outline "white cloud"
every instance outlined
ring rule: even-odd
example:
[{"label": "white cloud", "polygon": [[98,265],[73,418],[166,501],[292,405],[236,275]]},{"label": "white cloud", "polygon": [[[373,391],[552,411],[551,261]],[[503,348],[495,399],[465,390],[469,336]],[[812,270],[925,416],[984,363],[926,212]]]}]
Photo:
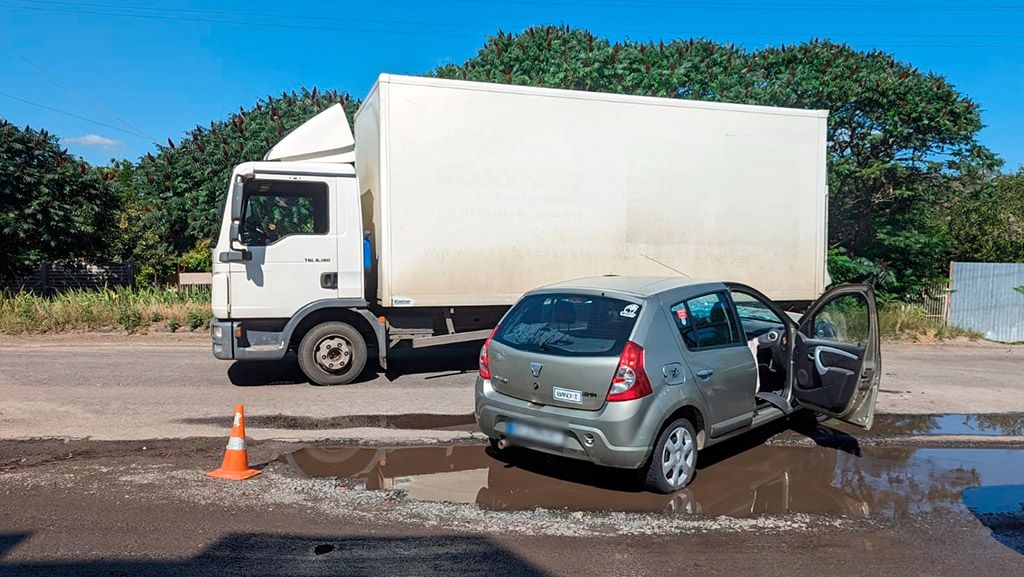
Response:
[{"label": "white cloud", "polygon": [[65,138],[64,142],[83,146],[100,148],[107,150],[116,148],[120,143],[119,141],[95,134],[87,134],[82,136],[69,138]]}]

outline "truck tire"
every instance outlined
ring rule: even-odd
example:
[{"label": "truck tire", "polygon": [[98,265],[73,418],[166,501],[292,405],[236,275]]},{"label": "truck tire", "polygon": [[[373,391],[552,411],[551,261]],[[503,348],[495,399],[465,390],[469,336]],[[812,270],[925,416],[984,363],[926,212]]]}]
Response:
[{"label": "truck tire", "polygon": [[667,494],[675,492],[687,486],[692,480],[696,472],[697,454],[698,453],[695,430],[691,422],[685,418],[680,418],[667,425],[658,437],[651,455],[643,472],[645,489],[652,492]]},{"label": "truck tire", "polygon": [[316,385],[337,385],[348,384],[361,374],[367,361],[367,348],[363,336],[352,326],[343,322],[326,322],[315,326],[303,336],[298,349],[298,360],[303,373]]}]

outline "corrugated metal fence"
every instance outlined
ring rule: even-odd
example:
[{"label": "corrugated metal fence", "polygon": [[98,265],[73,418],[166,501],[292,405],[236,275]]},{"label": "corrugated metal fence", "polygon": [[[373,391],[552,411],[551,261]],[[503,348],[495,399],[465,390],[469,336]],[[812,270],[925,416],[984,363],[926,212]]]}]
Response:
[{"label": "corrugated metal fence", "polygon": [[1024,341],[1024,292],[1024,288],[1016,289],[1024,286],[1024,264],[1012,263],[969,263],[953,262],[951,268],[951,280],[952,296],[950,304],[950,325],[980,331],[986,339],[1005,342]]}]

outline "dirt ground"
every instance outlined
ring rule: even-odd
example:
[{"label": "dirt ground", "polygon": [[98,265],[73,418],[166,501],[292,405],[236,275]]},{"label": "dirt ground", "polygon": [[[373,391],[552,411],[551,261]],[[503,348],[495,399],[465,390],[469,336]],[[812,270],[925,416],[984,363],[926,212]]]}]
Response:
[{"label": "dirt ground", "polygon": [[438,504],[414,508],[400,492],[371,493],[363,487],[330,480],[305,479],[276,459],[303,446],[263,441],[252,448],[253,462],[265,465],[264,474],[249,482],[234,483],[204,478],[202,465],[217,464],[223,440],[190,439],[134,442],[54,441],[0,442],[0,569],[4,575],[437,575],[468,574],[521,575],[617,575],[673,574],[744,575],[1012,575],[1024,572],[1024,556],[997,541],[975,517],[961,510],[899,517],[789,514],[745,519],[676,515],[575,513],[551,511],[469,513],[465,506]]}]

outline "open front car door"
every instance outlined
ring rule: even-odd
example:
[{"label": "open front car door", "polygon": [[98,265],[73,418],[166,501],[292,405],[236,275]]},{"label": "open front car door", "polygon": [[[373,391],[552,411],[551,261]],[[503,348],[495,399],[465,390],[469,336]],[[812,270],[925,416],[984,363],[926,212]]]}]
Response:
[{"label": "open front car door", "polygon": [[881,363],[877,309],[872,289],[866,285],[846,284],[829,290],[811,306],[801,320],[793,348],[795,375],[793,386],[793,398],[799,405],[817,412],[868,429],[873,423],[875,402],[880,381]]}]

